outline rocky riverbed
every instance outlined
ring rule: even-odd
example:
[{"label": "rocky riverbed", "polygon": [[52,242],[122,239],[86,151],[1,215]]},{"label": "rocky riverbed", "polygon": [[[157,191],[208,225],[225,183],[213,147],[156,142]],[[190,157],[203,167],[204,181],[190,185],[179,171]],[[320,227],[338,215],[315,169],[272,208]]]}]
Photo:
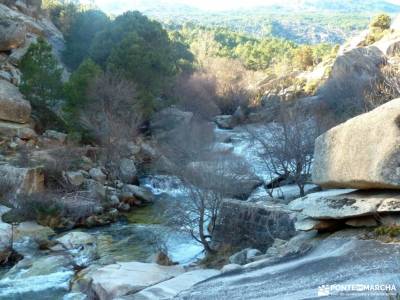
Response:
[{"label": "rocky riverbed", "polygon": [[[0,269],[0,299],[38,299],[86,299],[78,286],[74,286],[74,282],[81,277],[79,271],[88,267],[92,270],[99,267],[117,263],[142,262],[144,268],[155,261],[156,255],[161,247],[165,247],[171,260],[180,264],[183,272],[183,266],[188,265],[198,260],[202,255],[202,248],[192,240],[190,236],[173,230],[164,224],[159,213],[162,207],[179,200],[179,189],[171,190],[171,194],[165,194],[165,188],[172,188],[174,181],[167,177],[158,178],[145,178],[144,182],[156,195],[157,199],[153,205],[124,214],[117,222],[107,226],[84,229],[77,229],[67,232],[57,233],[50,229],[33,223],[19,225],[14,231],[18,233],[14,246],[17,251],[24,255],[24,258],[13,267]],[[43,240],[48,239],[46,249],[38,250],[37,242],[39,237]],[[71,286],[75,290],[76,294],[70,294]]]}]

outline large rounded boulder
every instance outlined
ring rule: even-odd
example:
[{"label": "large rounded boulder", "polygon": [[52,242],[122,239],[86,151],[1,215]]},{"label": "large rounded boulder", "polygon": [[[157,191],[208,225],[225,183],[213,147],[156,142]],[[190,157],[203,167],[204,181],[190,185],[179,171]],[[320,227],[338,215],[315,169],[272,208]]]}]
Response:
[{"label": "large rounded boulder", "polygon": [[0,120],[7,121],[24,124],[29,122],[31,113],[31,106],[29,102],[25,100],[23,96],[19,91],[17,87],[8,82],[4,80],[0,80]]},{"label": "large rounded boulder", "polygon": [[329,188],[381,189],[400,189],[400,99],[395,99],[369,112],[354,118],[334,128],[317,138],[315,148],[315,156],[313,168],[313,181],[317,184]]}]

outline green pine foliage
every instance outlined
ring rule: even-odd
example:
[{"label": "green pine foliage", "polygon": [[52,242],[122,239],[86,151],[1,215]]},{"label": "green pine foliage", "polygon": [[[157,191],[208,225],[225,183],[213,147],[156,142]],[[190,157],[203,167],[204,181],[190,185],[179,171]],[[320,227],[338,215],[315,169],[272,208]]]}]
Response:
[{"label": "green pine foliage", "polygon": [[189,24],[176,31],[183,37],[183,41],[188,44],[199,58],[203,55],[208,56],[225,57],[235,59],[239,59],[249,70],[266,70],[278,64],[285,63],[296,67],[302,70],[317,64],[331,55],[334,46],[329,44],[305,45],[300,45],[288,40],[270,37],[259,39],[237,33],[225,28],[220,28],[212,29],[204,27],[200,27],[193,24]]},{"label": "green pine foliage", "polygon": [[39,37],[37,43],[32,44],[23,58],[20,64],[20,69],[22,73],[22,82],[20,86],[20,90],[31,103],[35,105],[47,106],[49,107],[55,104],[62,96],[62,70],[59,66],[58,62],[53,55],[51,46],[43,39]]},{"label": "green pine foliage", "polygon": [[110,20],[103,12],[96,10],[89,10],[85,11],[77,12],[68,30],[65,35],[66,44],[66,48],[63,54],[63,59],[65,63],[70,69],[74,70],[81,64],[83,60],[89,57],[89,48],[93,39],[97,33],[102,31],[110,24]]},{"label": "green pine foliage", "polygon": [[152,21],[138,12],[128,12],[116,18],[106,29],[97,34],[92,43],[90,49],[91,58],[104,69],[108,69],[115,73],[120,73],[126,78],[136,83],[145,115],[149,114],[156,108],[155,98],[160,96],[171,81],[173,77],[181,71],[193,59],[184,44],[171,40],[168,34],[157,21]]},{"label": "green pine foliage", "polygon": [[82,130],[82,129],[79,123],[80,115],[81,110],[87,105],[88,101],[87,92],[90,85],[93,79],[100,75],[102,72],[101,68],[94,63],[91,59],[86,59],[79,67],[75,72],[71,74],[69,81],[65,85],[64,90],[65,104],[64,108],[65,116],[70,132],[78,132]]}]

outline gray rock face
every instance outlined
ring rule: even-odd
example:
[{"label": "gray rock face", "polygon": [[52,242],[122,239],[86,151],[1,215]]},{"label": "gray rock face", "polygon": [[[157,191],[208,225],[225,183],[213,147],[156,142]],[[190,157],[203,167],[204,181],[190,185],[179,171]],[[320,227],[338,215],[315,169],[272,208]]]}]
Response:
[{"label": "gray rock face", "polygon": [[188,289],[196,284],[209,278],[214,276],[219,275],[220,271],[209,269],[204,270],[198,270],[190,271],[171,279],[147,288],[135,294],[127,296],[129,300],[151,300],[170,299],[175,296],[179,293],[183,291]]},{"label": "gray rock face", "polygon": [[179,109],[174,107],[170,107],[163,110],[153,116],[150,126],[154,134],[159,137],[162,137],[173,132],[178,129],[189,125],[193,118],[193,113],[189,112],[185,112]]},{"label": "gray rock face", "polygon": [[217,248],[223,245],[229,245],[233,247],[244,248],[250,247],[262,250],[266,250],[269,246],[273,244],[275,238],[288,239],[295,235],[294,223],[295,219],[295,214],[288,210],[286,206],[271,205],[271,206],[255,204],[242,201],[228,199],[223,201],[219,218],[215,227],[213,237],[213,245]]},{"label": "gray rock face", "polygon": [[52,130],[46,130],[43,135],[44,137],[48,139],[53,140],[61,144],[63,144],[66,142],[67,138],[67,134],[59,132]]},{"label": "gray rock face", "polygon": [[249,262],[257,256],[261,255],[262,253],[259,251],[260,250],[247,248],[233,255],[229,258],[229,262],[232,264],[240,265],[244,265]]},{"label": "gray rock face", "polygon": [[[393,257],[400,255],[400,244],[383,244],[375,241],[344,238],[330,238],[323,241],[316,247],[305,255],[291,260],[286,259],[276,262],[267,261],[251,267],[245,267],[242,271],[238,270],[233,273],[224,274],[206,281],[195,286],[191,289],[180,294],[174,299],[189,300],[223,299],[238,300],[252,300],[267,299],[271,300],[292,299],[317,299],[319,287],[323,285],[346,284],[369,284],[374,285],[380,283],[396,285],[398,291],[398,264],[393,262]],[[362,295],[349,296],[337,294],[331,290],[329,299],[364,299]],[[387,294],[381,295],[372,294],[368,299],[379,299],[387,297]]]},{"label": "gray rock face", "polygon": [[22,45],[25,41],[26,33],[26,26],[21,22],[16,21],[10,18],[8,19],[0,19],[0,51],[6,51],[17,48]]},{"label": "gray rock face", "polygon": [[77,171],[67,171],[69,172],[65,172],[64,176],[71,185],[76,186],[80,186],[84,183],[85,179],[85,178],[82,173],[83,172]]},{"label": "gray rock face", "polygon": [[65,235],[57,239],[57,240],[61,245],[63,249],[67,249],[70,253],[74,259],[75,265],[82,267],[86,267],[97,258],[97,252],[96,250],[97,246],[95,237],[87,233],[81,232],[70,232]]},{"label": "gray rock face", "polygon": [[390,199],[400,203],[400,195],[393,193],[379,193],[363,192],[359,191],[355,192],[349,192],[349,190],[345,190],[340,194],[336,194],[324,192],[311,194],[302,198],[296,199],[289,204],[289,208],[300,211],[307,216],[316,219],[342,219],[372,215],[376,214],[379,207],[384,200]]},{"label": "gray rock face", "polygon": [[215,118],[215,122],[219,128],[224,129],[233,129],[237,124],[236,120],[235,119],[232,115],[220,115]]},{"label": "gray rock face", "polygon": [[13,122],[18,123],[25,123],[29,122],[30,117],[31,113],[31,107],[29,102],[24,99],[22,95],[19,91],[17,87],[8,82],[4,80],[0,80],[0,120]]},{"label": "gray rock face", "polygon": [[177,266],[167,267],[159,266],[155,264],[150,264],[135,262],[128,262],[124,263],[119,263],[105,266],[85,275],[90,283],[90,291],[94,293],[100,300],[108,300],[129,294],[133,294],[150,286],[153,286],[161,282],[168,280],[181,274],[184,272],[182,267]]},{"label": "gray rock face", "polygon": [[365,48],[356,48],[349,51],[337,57],[332,70],[331,78],[337,78],[342,77],[349,74],[358,75],[357,80],[369,79],[379,74],[379,69],[381,65],[385,63],[386,59],[384,55],[377,47],[372,46]]},{"label": "gray rock face", "polygon": [[383,189],[385,188],[400,189],[400,153],[399,149],[400,137],[399,119],[400,113],[400,98],[389,102],[368,113],[356,117],[334,128],[317,138],[315,146],[315,155],[312,175],[314,183],[329,188]]},{"label": "gray rock face", "polygon": [[98,182],[100,183],[104,183],[106,180],[106,176],[100,168],[93,168],[89,170],[89,173],[91,177],[92,178]]},{"label": "gray rock face", "polygon": [[18,65],[27,52],[32,43],[36,42],[37,39],[35,38],[27,38],[25,42],[22,46],[23,47],[19,47],[13,50],[9,57],[9,62],[10,62],[14,65]]},{"label": "gray rock face", "polygon": [[120,171],[121,180],[125,183],[131,184],[133,182],[137,175],[137,171],[134,160],[128,159],[122,159],[120,163],[119,169]]},{"label": "gray rock face", "polygon": [[0,165],[0,177],[3,178],[8,179],[7,182],[13,195],[22,194],[29,194],[41,192],[44,190],[44,176],[42,168],[21,168],[15,167],[7,164],[5,165]]},{"label": "gray rock face", "polygon": [[155,198],[155,197],[151,192],[151,191],[144,187],[137,186],[133,185],[125,185],[122,191],[125,192],[131,193],[132,195],[140,200],[142,200],[148,202],[153,202]]},{"label": "gray rock face", "polygon": [[29,124],[19,124],[17,123],[0,121],[0,136],[7,137],[14,137],[19,136],[28,130],[32,130],[31,129]]}]

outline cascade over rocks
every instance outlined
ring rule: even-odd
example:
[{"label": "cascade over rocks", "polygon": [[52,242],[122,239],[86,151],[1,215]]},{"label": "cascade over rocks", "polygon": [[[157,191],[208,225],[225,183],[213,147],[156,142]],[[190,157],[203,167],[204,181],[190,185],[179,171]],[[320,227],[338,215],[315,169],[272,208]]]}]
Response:
[{"label": "cascade over rocks", "polygon": [[312,176],[314,183],[326,188],[384,189],[400,189],[400,151],[398,146],[400,142],[400,99],[396,99],[385,104],[368,113],[356,117],[334,128],[316,139],[315,154]]}]

